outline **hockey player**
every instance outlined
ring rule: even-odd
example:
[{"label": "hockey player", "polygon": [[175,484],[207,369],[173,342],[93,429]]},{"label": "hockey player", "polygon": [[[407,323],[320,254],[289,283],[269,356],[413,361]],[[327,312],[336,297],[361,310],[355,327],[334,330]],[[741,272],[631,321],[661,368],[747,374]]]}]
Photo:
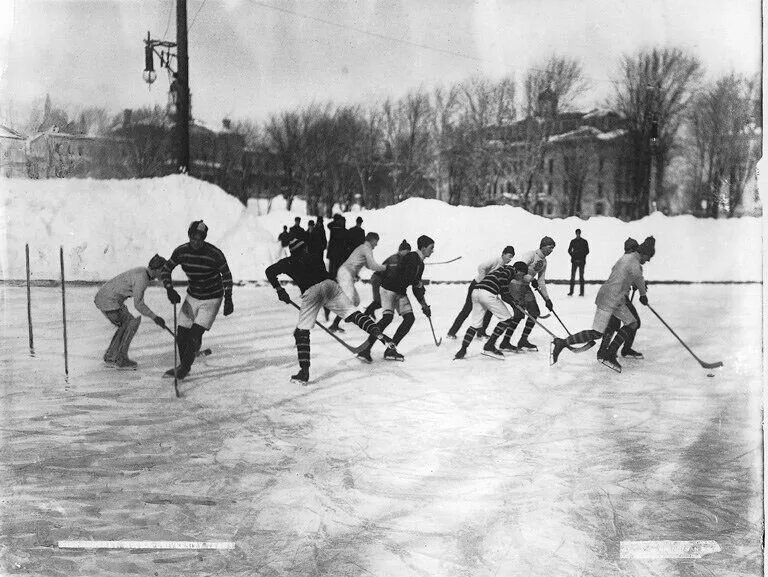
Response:
[{"label": "hockey player", "polygon": [[[385,275],[380,289],[383,312],[382,319],[377,323],[382,334],[392,321],[396,311],[401,315],[402,321],[392,338],[393,344],[398,345],[408,333],[415,320],[411,303],[406,293],[408,287],[410,286],[415,297],[420,304],[424,315],[429,318],[431,314],[431,309],[424,299],[425,290],[422,283],[422,276],[424,269],[424,259],[428,258],[434,251],[434,240],[423,234],[417,240],[417,250],[406,254],[394,270],[391,275]],[[358,354],[359,358],[368,362],[372,362],[370,351],[376,339],[369,338],[367,347]],[[384,354],[384,359],[403,361],[405,357],[394,348],[388,348]]]},{"label": "hockey player", "polygon": [[[469,285],[464,305],[454,321],[447,334],[449,338],[455,339],[459,330],[473,308],[471,294],[477,283],[481,282],[486,275],[500,267],[509,263],[514,256],[515,252],[513,246],[508,246],[503,249],[501,256],[480,263],[477,269],[477,274]],[[492,316],[491,311],[486,311],[481,329],[476,336],[486,336],[485,332]]]},{"label": "hockey player", "polygon": [[467,350],[477,331],[481,328],[484,314],[488,311],[498,318],[499,322],[483,348],[482,355],[503,360],[505,355],[495,347],[496,341],[509,327],[512,317],[500,296],[509,284],[515,277],[521,278],[528,272],[528,265],[523,262],[517,262],[512,266],[506,264],[489,273],[479,282],[471,293],[472,309],[471,323],[464,336],[461,347],[454,358],[461,359],[465,357]]},{"label": "hockey player", "polygon": [[515,280],[510,283],[508,292],[502,293],[502,298],[506,300],[510,299],[526,310],[531,317],[527,318],[521,337],[518,342],[516,347],[510,343],[513,333],[524,316],[523,312],[515,308],[513,318],[499,347],[503,351],[538,351],[537,346],[529,341],[528,337],[535,323],[534,319],[540,315],[540,311],[531,287],[537,288],[545,300],[545,306],[552,311],[553,305],[547,291],[545,275],[547,264],[546,257],[551,254],[555,246],[555,242],[551,237],[545,236],[541,240],[539,249],[522,254],[520,260],[528,266],[528,273],[523,280]]},{"label": "hockey player", "polygon": [[279,284],[278,275],[284,274],[292,278],[301,291],[301,303],[298,321],[294,334],[300,368],[299,372],[290,378],[305,385],[309,381],[310,351],[310,330],[314,324],[321,308],[325,306],[348,322],[354,323],[363,330],[369,333],[373,339],[377,339],[392,347],[391,341],[382,334],[375,322],[355,309],[338,284],[330,276],[323,261],[308,253],[305,243],[300,239],[292,239],[290,244],[291,256],[281,260],[266,269],[265,274],[271,285],[276,289],[278,298],[286,304],[291,302],[289,295]]},{"label": "hockey player", "polygon": [[347,236],[346,222],[343,216],[338,213],[334,215],[332,221],[326,226],[329,230],[329,237],[327,247],[327,257],[329,262],[329,266],[328,270],[332,278],[335,278],[339,267],[342,265],[346,258],[346,234]]},{"label": "hockey player", "polygon": [[[359,279],[359,274],[362,268],[365,267],[375,272],[383,272],[387,267],[378,263],[373,256],[373,251],[376,247],[379,241],[379,235],[374,232],[370,232],[365,237],[365,241],[354,249],[351,254],[339,268],[336,277],[337,282],[342,289],[344,293],[356,308],[360,303],[360,298],[354,283]],[[329,329],[333,331],[344,331],[339,326],[341,319],[338,315]]]},{"label": "hockey player", "polygon": [[372,301],[363,313],[375,320],[375,311],[381,308],[381,300],[380,289],[384,276],[390,276],[396,273],[397,266],[405,255],[411,251],[411,245],[404,239],[398,247],[398,251],[384,260],[382,264],[387,267],[385,271],[381,272],[375,272],[370,276],[370,281],[372,292]]},{"label": "hockey player", "polygon": [[625,296],[634,283],[640,293],[640,302],[644,305],[648,304],[645,281],[642,272],[642,264],[648,261],[655,252],[655,241],[650,236],[638,247],[637,251],[624,254],[613,267],[609,277],[599,290],[595,302],[597,306],[592,329],[581,331],[565,339],[555,338],[552,344],[552,363],[556,363],[561,352],[567,346],[596,340],[602,337],[612,316],[617,317],[623,324],[605,351],[599,359],[601,363],[620,373],[621,367],[617,360],[616,355],[619,348],[636,328],[636,319],[626,306]]},{"label": "hockey player", "polygon": [[[622,346],[621,353],[622,357],[642,359],[644,355],[632,348],[636,334],[642,324],[638,313],[629,295],[625,295],[625,303],[629,311],[635,317],[636,325],[633,330],[629,330],[628,335]],[[621,321],[616,316],[612,316],[607,328],[602,338],[601,345],[597,352],[598,361],[602,358],[611,342],[614,335],[621,325]],[[625,254],[636,252],[639,246],[636,240],[630,237],[624,242],[624,250]],[[654,245],[652,251],[655,255],[655,238],[649,237]]]},{"label": "hockey player", "polygon": [[210,329],[217,315],[223,299],[225,316],[230,315],[234,310],[232,295],[233,282],[226,258],[219,248],[206,242],[208,227],[203,221],[193,221],[188,230],[189,242],[181,245],[175,249],[163,268],[161,277],[171,303],[176,304],[181,302],[181,297],[172,287],[172,271],[179,264],[187,276],[189,282],[184,303],[181,307],[176,338],[180,361],[179,366],[166,372],[165,376],[174,376],[174,371],[178,379],[184,379],[188,374],[201,344],[204,332]]},{"label": "hockey player", "polygon": [[162,328],[166,327],[164,319],[153,312],[144,302],[144,294],[150,282],[159,278],[161,270],[167,261],[156,253],[149,262],[148,266],[133,268],[114,277],[100,288],[94,299],[95,305],[117,329],[103,358],[106,364],[122,369],[137,369],[137,363],[128,357],[128,350],[141,322],[141,316],[133,317],[124,303],[129,297],[133,297],[134,306],[140,314],[152,318],[155,323]]}]

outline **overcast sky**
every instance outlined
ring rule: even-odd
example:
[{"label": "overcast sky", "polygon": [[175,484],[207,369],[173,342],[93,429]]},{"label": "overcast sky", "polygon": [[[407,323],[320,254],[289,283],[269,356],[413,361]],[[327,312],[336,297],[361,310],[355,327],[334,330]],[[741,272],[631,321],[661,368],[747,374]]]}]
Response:
[{"label": "overcast sky", "polygon": [[[699,56],[711,77],[732,70],[749,74],[761,70],[761,16],[759,0],[378,0],[188,0],[190,71],[194,116],[211,126],[218,126],[223,118],[262,120],[274,112],[318,101],[365,102],[390,95],[399,96],[411,88],[446,84],[476,75],[498,76],[510,73],[520,80],[526,68],[556,53],[580,60],[593,88],[581,104],[586,108],[599,103],[609,94],[619,56],[652,46],[680,46]],[[8,120],[8,114],[21,116],[31,102],[49,92],[56,105],[99,105],[114,111],[167,101],[168,80],[161,73],[150,90],[142,80],[143,40],[148,29],[154,38],[175,39],[175,0],[0,0],[0,65],[0,119]]]}]

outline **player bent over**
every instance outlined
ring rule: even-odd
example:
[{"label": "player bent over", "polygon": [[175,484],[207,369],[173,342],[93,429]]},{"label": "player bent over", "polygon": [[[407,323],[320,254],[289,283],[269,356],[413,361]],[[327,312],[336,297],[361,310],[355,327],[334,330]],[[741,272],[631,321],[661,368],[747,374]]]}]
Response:
[{"label": "player bent over", "polygon": [[381,286],[385,277],[390,278],[396,274],[397,268],[403,257],[411,252],[411,245],[404,239],[400,244],[397,252],[389,256],[383,261],[382,265],[386,267],[386,270],[382,272],[375,272],[371,275],[370,280],[372,295],[372,300],[363,313],[375,320],[375,311],[381,308],[381,296],[380,292]]},{"label": "player bent over", "polygon": [[655,240],[650,236],[638,247],[637,251],[625,254],[616,262],[607,281],[600,287],[595,302],[597,307],[592,329],[579,332],[565,339],[557,338],[553,340],[552,357],[552,364],[557,362],[559,355],[566,346],[601,339],[613,315],[624,323],[598,361],[620,373],[621,367],[616,358],[617,352],[621,346],[634,331],[637,323],[635,317],[626,305],[625,297],[633,283],[640,293],[640,303],[647,305],[646,287],[641,266],[655,254]]},{"label": "player bent over", "polygon": [[156,314],[144,303],[144,294],[150,282],[158,278],[166,262],[164,258],[156,254],[152,257],[147,267],[136,267],[118,275],[103,285],[96,294],[94,301],[96,306],[117,329],[103,358],[106,364],[122,369],[137,369],[137,363],[128,357],[128,350],[141,322],[141,316],[133,318],[124,303],[129,297],[133,297],[135,309],[142,315],[150,317],[159,326],[165,328],[165,320]]},{"label": "player bent over", "polygon": [[285,274],[294,280],[301,292],[301,303],[298,322],[294,333],[300,369],[298,373],[292,376],[292,380],[305,384],[309,382],[310,352],[310,330],[314,324],[321,308],[326,307],[346,321],[353,323],[370,334],[372,338],[377,339],[394,348],[389,339],[382,335],[375,322],[358,311],[326,270],[323,260],[314,255],[309,254],[303,240],[295,238],[290,241],[291,256],[280,260],[266,269],[265,274],[270,283],[276,289],[279,300],[287,304],[291,302],[289,295],[279,284],[278,275]]},{"label": "player bent over", "polygon": [[500,320],[483,348],[482,355],[501,360],[505,359],[503,353],[495,347],[496,340],[508,329],[512,316],[500,296],[515,276],[516,272],[521,276],[526,274],[528,270],[527,264],[518,261],[514,265],[503,265],[487,275],[477,284],[471,294],[472,304],[471,323],[464,336],[461,347],[454,357],[456,359],[463,359],[471,342],[478,330],[482,328],[483,318],[487,310]]}]

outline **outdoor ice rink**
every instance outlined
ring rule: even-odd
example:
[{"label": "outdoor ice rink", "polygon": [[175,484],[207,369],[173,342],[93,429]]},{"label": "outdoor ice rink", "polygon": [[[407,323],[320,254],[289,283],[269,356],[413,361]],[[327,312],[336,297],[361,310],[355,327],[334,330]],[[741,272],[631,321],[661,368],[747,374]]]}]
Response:
[{"label": "outdoor ice rink", "polygon": [[[459,344],[448,340],[436,349],[427,322],[418,311],[415,327],[400,347],[406,363],[383,362],[381,347],[374,348],[374,365],[363,364],[316,327],[312,332],[312,383],[305,388],[288,381],[298,364],[292,335],[297,311],[279,302],[271,288],[235,287],[235,314],[219,318],[204,342],[214,353],[196,363],[177,400],[162,373],[174,363],[170,336],[145,318],[130,351],[140,370],[124,373],[103,367],[101,359],[113,329],[91,303],[97,287],[67,287],[69,378],[64,380],[60,287],[32,287],[35,357],[28,350],[25,288],[2,286],[0,473],[4,489],[0,538],[0,571],[3,575],[144,576],[516,576],[762,576],[761,285],[653,285],[648,294],[652,305],[704,361],[725,361],[712,379],[648,310],[638,305],[643,323],[635,344],[647,359],[622,361],[625,371],[619,375],[596,363],[594,350],[580,356],[565,352],[556,366],[548,367],[548,337],[537,327],[530,337],[541,350],[497,361],[480,356],[481,344],[473,343],[467,361],[451,361]],[[116,540],[232,541],[236,548],[224,551],[75,551],[56,547],[65,539]],[[712,540],[721,550],[698,559],[620,559],[622,540]],[[587,298],[567,297],[563,285],[550,288],[556,309],[572,332],[591,326],[596,285],[587,286]],[[436,332],[442,337],[464,299],[466,285],[428,286]],[[171,321],[173,311],[160,288],[147,293],[148,305]],[[358,345],[364,333],[347,324],[346,339]],[[560,335],[562,331],[553,317],[543,322]],[[366,303],[370,288],[360,289]]]}]

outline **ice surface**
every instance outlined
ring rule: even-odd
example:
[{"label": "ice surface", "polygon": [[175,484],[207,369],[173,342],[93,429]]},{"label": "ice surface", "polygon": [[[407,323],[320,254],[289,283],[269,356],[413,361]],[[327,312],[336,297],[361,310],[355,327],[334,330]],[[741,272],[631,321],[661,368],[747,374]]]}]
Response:
[{"label": "ice surface", "polygon": [[[649,295],[655,308],[703,360],[726,362],[711,379],[648,311],[639,306],[643,324],[635,344],[647,359],[625,362],[620,375],[598,365],[592,354],[564,354],[557,366],[548,367],[545,334],[537,327],[530,337],[543,350],[496,361],[482,357],[476,341],[466,361],[451,361],[458,344],[447,340],[437,349],[422,315],[401,346],[405,363],[384,362],[377,346],[372,365],[362,364],[316,327],[312,332],[312,384],[304,388],[288,381],[297,364],[292,336],[297,311],[280,303],[270,288],[235,287],[235,314],[219,318],[204,341],[215,353],[197,362],[177,401],[170,381],[159,378],[173,358],[169,335],[145,319],[130,350],[141,369],[129,374],[100,366],[112,329],[92,304],[95,287],[67,288],[70,379],[63,378],[60,288],[32,287],[35,357],[27,349],[25,289],[3,287],[3,337],[0,345],[2,517],[0,523],[0,573],[11,575],[143,575],[610,576],[762,575],[761,396],[761,286],[653,286]],[[235,541],[235,551],[207,552],[64,551],[53,546],[59,539]],[[722,551],[697,559],[621,560],[619,554],[621,540],[716,540]],[[463,302],[466,286],[444,285],[427,287],[436,331],[443,334]],[[563,286],[551,290],[559,315],[572,331],[591,326],[593,286],[585,298],[567,297]],[[160,288],[148,290],[148,305],[169,318],[171,309]],[[364,334],[348,324],[345,338],[360,343]],[[543,322],[562,335],[553,318]]]}]

